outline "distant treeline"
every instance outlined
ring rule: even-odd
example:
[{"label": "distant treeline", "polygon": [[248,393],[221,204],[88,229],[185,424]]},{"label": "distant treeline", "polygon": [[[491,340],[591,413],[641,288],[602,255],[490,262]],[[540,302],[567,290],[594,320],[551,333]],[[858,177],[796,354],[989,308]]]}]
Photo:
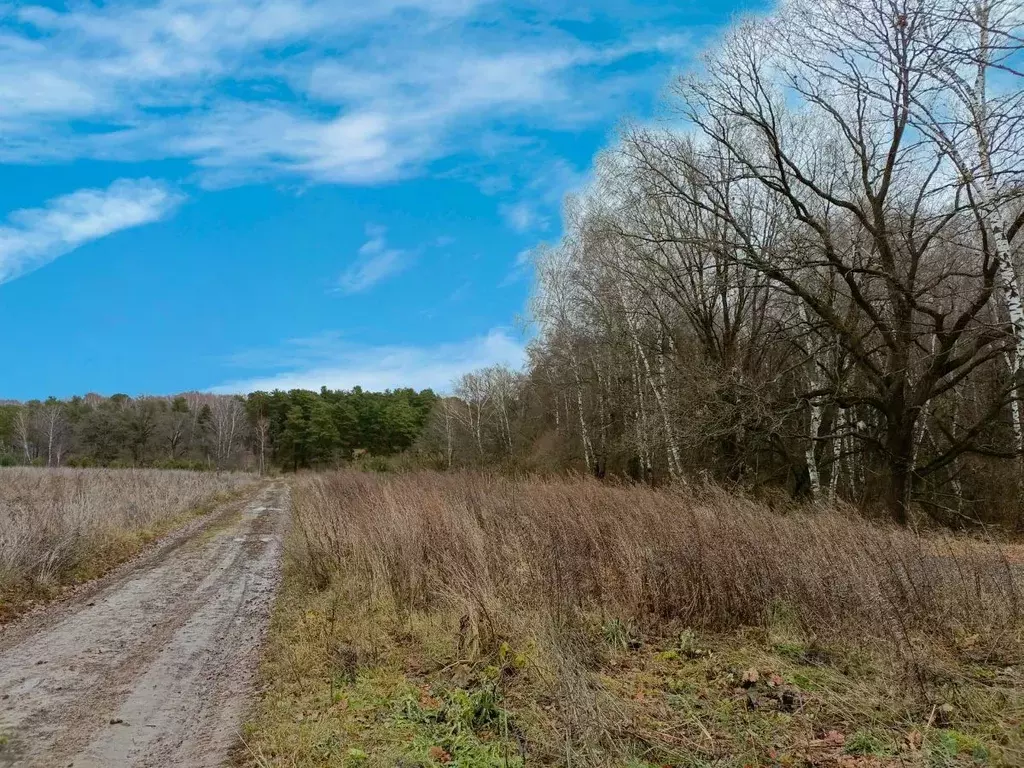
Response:
[{"label": "distant treeline", "polygon": [[122,393],[106,397],[94,394],[61,400],[55,398],[0,405],[0,464],[30,464],[46,466],[148,466],[190,468],[242,468],[263,469],[273,465],[292,470],[328,465],[363,454],[386,456],[405,450],[418,438],[437,399],[433,391],[405,389],[369,393],[357,387],[350,391],[293,391],[256,392],[242,397],[191,392],[169,397],[131,397]]}]

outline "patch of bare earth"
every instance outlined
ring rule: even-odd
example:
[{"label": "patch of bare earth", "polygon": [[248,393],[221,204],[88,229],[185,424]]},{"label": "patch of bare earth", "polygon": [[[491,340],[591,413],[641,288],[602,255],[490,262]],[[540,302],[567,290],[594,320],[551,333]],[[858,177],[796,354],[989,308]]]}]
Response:
[{"label": "patch of bare earth", "polygon": [[154,551],[65,601],[0,632],[0,766],[178,766],[189,768],[220,765],[236,741],[278,579],[282,535],[289,503],[288,490],[282,483],[263,487],[256,497],[229,503],[184,533],[171,537]]}]

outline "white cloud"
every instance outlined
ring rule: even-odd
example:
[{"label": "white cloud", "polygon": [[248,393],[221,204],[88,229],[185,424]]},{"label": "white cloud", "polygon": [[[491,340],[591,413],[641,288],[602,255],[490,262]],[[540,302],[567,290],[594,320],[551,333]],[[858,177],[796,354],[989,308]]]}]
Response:
[{"label": "white cloud", "polygon": [[177,155],[194,158],[196,163],[214,174],[208,179],[215,187],[257,177],[282,174],[297,175],[318,181],[342,183],[372,183],[396,179],[403,174],[407,162],[417,149],[415,141],[397,144],[389,133],[391,129],[385,117],[374,113],[352,113],[333,119],[310,118],[280,104],[250,104],[236,101],[222,104],[214,112],[183,121],[166,139],[167,150]]},{"label": "white cloud", "polygon": [[9,214],[7,225],[0,225],[0,283],[8,281],[42,266],[62,255],[88,242],[116,232],[162,219],[182,201],[183,197],[159,182],[148,179],[119,179],[105,189],[83,189],[48,201],[44,207],[18,210]]},{"label": "white cloud", "polygon": [[[452,382],[464,373],[490,365],[505,364],[519,369],[525,360],[525,344],[499,327],[484,335],[458,342],[428,346],[361,346],[344,343],[332,334],[314,339],[293,340],[279,353],[290,360],[293,369],[274,374],[229,382],[213,388],[216,393],[234,393],[279,389],[287,390],[295,388],[317,390],[323,385],[333,389],[350,389],[357,385],[369,390],[380,390],[404,387],[429,388],[441,392],[450,390]],[[254,362],[267,354],[246,355],[249,362]]]},{"label": "white cloud", "polygon": [[368,240],[359,249],[357,259],[339,278],[339,286],[342,291],[349,294],[365,291],[384,279],[400,272],[408,265],[409,256],[406,251],[389,247],[386,241],[386,228],[371,225],[367,227]]},{"label": "white cloud", "polygon": [[47,71],[35,71],[23,72],[14,67],[0,69],[0,116],[45,116],[52,115],[70,117],[94,113],[102,105],[98,96],[82,84],[57,72]]},{"label": "white cloud", "polygon": [[617,64],[637,53],[676,57],[683,44],[675,37],[629,38],[616,45],[595,46],[575,38],[534,7],[501,6],[482,0],[384,0],[370,4],[321,0],[159,0],[143,5],[121,0],[101,4],[77,3],[62,11],[28,5],[0,16],[0,161],[35,162],[91,157],[120,160],[180,157],[197,163],[208,185],[226,185],[282,175],[328,183],[380,183],[419,174],[438,158],[476,154],[497,163],[514,143],[517,120],[539,127],[572,128],[621,111],[636,86]]},{"label": "white cloud", "polygon": [[547,219],[539,214],[530,203],[522,201],[516,203],[499,205],[499,211],[507,226],[519,233],[524,233],[536,229],[545,229],[548,224]]},{"label": "white cloud", "polygon": [[530,275],[534,266],[534,251],[531,249],[526,249],[519,252],[516,256],[512,267],[501,282],[499,288],[516,283],[524,279]]},{"label": "white cloud", "polygon": [[[512,203],[500,203],[498,210],[507,226],[517,232],[522,233],[539,230],[546,231],[550,225],[550,215],[558,209],[566,194],[584,188],[588,176],[581,173],[563,159],[544,158],[533,171],[529,179],[524,181],[520,189],[522,199]],[[530,165],[524,160],[523,165]]]}]

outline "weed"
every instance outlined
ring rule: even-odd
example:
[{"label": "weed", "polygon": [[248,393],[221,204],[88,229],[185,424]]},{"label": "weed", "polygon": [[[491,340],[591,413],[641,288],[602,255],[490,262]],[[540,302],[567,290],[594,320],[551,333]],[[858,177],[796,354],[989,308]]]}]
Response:
[{"label": "weed", "polygon": [[892,749],[885,739],[868,730],[860,730],[845,739],[844,751],[850,755],[883,757],[892,754]]},{"label": "weed", "polygon": [[635,650],[642,643],[632,622],[624,621],[616,618],[605,623],[602,628],[602,634],[607,644],[615,649],[626,650]]},{"label": "weed", "polygon": [[929,763],[936,768],[945,768],[962,764],[964,759],[979,765],[988,765],[992,755],[989,748],[976,737],[953,729],[937,729],[928,740],[929,754]]}]

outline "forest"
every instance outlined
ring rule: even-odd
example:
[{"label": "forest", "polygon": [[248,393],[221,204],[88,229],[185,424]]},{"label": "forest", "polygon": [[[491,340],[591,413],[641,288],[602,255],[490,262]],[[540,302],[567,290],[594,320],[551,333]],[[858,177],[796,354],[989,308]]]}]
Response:
[{"label": "forest", "polygon": [[655,485],[706,482],[802,500],[843,500],[907,523],[914,508],[943,524],[988,521],[1024,526],[1024,415],[1020,402],[1024,362],[1024,315],[1020,282],[1024,216],[1024,94],[1019,87],[1021,46],[1013,2],[957,11],[878,11],[867,22],[858,4],[804,5],[737,25],[690,73],[674,82],[659,122],[632,125],[597,159],[589,186],[567,201],[562,239],[535,249],[529,360],[522,372],[501,365],[463,375],[442,398],[430,391],[274,392],[232,397],[193,393],[170,398],[81,397],[3,407],[0,428],[7,463],[187,464],[222,467],[324,467],[364,453],[383,457],[409,450],[413,461],[437,468],[492,466],[542,472],[567,470]]},{"label": "forest", "polygon": [[166,397],[132,397],[120,393],[105,398],[101,395],[0,404],[0,463],[7,465],[145,467],[266,470],[271,464],[293,470],[327,465],[364,453],[385,457],[409,448],[425,424],[436,398],[432,391],[404,389],[380,393],[363,391],[358,387],[350,391],[295,391],[255,392],[243,397],[192,392]]},{"label": "forest", "polygon": [[625,127],[618,142],[597,159],[590,186],[566,202],[564,238],[535,252],[536,283],[531,308],[536,332],[526,373],[493,370],[467,375],[440,405],[428,430],[428,448],[439,465],[500,461],[563,466],[657,483],[691,483],[703,477],[736,489],[776,489],[796,498],[848,501],[906,523],[914,508],[941,522],[996,521],[1022,526],[1024,419],[1020,405],[1024,343],[1020,277],[1024,222],[1024,124],[1019,3],[848,3],[789,5],[766,17],[745,19],[671,87],[660,121]]},{"label": "forest", "polygon": [[657,119],[625,125],[566,204],[558,241],[534,248],[525,364],[465,371],[445,390],[309,390],[133,397],[123,394],[0,403],[0,466],[0,491],[0,625],[26,615],[0,643],[0,764],[41,764],[392,768],[750,768],[965,768],[1024,765],[1024,311],[1024,0],[784,0],[768,13],[736,19],[672,85]]}]

